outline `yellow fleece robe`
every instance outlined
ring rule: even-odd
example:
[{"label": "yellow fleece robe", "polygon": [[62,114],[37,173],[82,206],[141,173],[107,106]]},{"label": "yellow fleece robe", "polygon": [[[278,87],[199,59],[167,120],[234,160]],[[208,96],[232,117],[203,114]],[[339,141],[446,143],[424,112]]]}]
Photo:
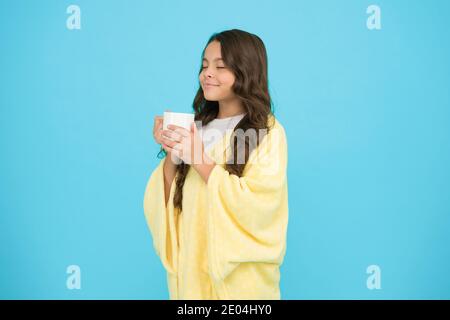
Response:
[{"label": "yellow fleece robe", "polygon": [[242,177],[231,174],[223,168],[229,154],[230,131],[206,153],[217,162],[206,183],[195,170],[191,167],[186,178],[183,190],[183,210],[181,214],[173,205],[175,182],[171,186],[169,200],[166,207],[164,193],[163,159],[152,173],[146,187],[144,198],[144,212],[153,240],[153,246],[167,272],[167,280],[170,298],[187,300],[194,299],[281,299],[279,284],[280,276],[279,268],[283,261],[286,249],[286,238],[288,219],[288,195],[286,171],[287,163],[287,142],[284,128],[272,115],[269,119],[270,129],[259,145],[250,155]]}]

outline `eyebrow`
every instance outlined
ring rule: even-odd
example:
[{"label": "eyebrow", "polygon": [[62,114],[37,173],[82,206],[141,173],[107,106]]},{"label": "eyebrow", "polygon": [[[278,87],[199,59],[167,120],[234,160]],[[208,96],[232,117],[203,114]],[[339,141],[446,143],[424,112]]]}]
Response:
[{"label": "eyebrow", "polygon": [[[212,61],[223,60],[222,58],[221,58],[216,58]],[[205,58],[203,58],[203,61],[209,61]]]}]

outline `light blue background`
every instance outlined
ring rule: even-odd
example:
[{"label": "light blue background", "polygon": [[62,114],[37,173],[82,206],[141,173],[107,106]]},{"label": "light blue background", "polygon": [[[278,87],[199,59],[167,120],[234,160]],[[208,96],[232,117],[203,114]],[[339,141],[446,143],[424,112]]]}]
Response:
[{"label": "light blue background", "polygon": [[[167,110],[189,112],[197,87],[201,52],[212,33],[236,27],[259,35],[266,44],[269,60],[270,89],[277,117],[287,130],[289,154],[288,180],[290,209],[287,253],[282,269],[282,299],[371,299],[450,298],[450,99],[449,94],[450,56],[448,15],[450,11],[449,1],[260,1],[30,1],[0,1],[0,148],[0,298],[59,299],[97,298],[168,299],[165,272],[153,249],[142,206],[145,184],[160,159],[155,158],[159,148],[152,140],[153,117]],[[371,3],[381,6],[382,30],[372,32],[366,28],[366,9]],[[366,268],[373,263],[382,267],[381,291],[366,289]],[[81,266],[82,290],[66,289],[66,266],[73,264]],[[81,30],[66,29],[67,7],[72,3],[81,7]]]}]

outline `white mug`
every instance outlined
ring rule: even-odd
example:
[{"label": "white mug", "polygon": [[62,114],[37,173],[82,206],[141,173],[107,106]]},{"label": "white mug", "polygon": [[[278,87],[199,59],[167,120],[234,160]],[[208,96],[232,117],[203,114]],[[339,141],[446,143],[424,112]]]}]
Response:
[{"label": "white mug", "polygon": [[167,112],[166,112],[164,112],[163,121],[163,130],[167,130],[167,126],[170,125],[174,125],[182,127],[190,131],[191,123],[195,121],[194,120],[195,115],[190,113]]}]

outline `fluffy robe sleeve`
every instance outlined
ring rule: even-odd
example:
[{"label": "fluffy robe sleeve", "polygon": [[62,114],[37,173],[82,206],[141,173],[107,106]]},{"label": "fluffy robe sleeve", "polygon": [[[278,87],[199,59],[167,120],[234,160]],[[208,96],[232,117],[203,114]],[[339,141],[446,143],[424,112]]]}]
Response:
[{"label": "fluffy robe sleeve", "polygon": [[287,164],[287,143],[284,128],[279,125],[270,130],[256,149],[251,153],[242,177],[229,173],[222,165],[218,164],[213,168],[207,181],[208,207],[207,223],[208,229],[208,251],[210,272],[213,279],[219,282],[224,280],[240,263],[251,262],[282,264],[286,248],[286,236],[288,219],[287,178],[286,174]]},{"label": "fluffy robe sleeve", "polygon": [[144,214],[153,239],[153,246],[167,272],[174,274],[178,271],[176,270],[177,262],[177,252],[176,215],[174,214],[173,199],[175,188],[175,183],[172,183],[167,208],[165,203],[164,184],[164,175],[163,171],[164,159],[162,159],[157,167],[152,173],[146,187],[144,198]]}]

